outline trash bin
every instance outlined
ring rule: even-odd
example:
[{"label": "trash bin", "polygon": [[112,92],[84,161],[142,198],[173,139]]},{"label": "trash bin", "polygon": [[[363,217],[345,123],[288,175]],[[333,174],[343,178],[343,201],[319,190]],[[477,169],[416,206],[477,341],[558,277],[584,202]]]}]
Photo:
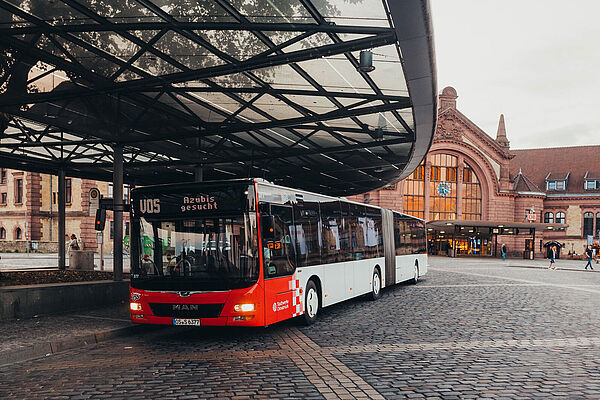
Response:
[{"label": "trash bin", "polygon": [[71,250],[69,258],[69,268],[77,270],[94,270],[94,252],[90,250]]}]

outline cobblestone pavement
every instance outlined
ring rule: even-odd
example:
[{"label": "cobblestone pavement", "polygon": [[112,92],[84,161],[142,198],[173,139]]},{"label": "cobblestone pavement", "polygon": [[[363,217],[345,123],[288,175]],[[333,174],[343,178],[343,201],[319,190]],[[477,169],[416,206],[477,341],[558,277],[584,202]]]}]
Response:
[{"label": "cobblestone pavement", "polygon": [[359,398],[600,398],[600,274],[574,271],[554,271],[526,268],[510,268],[496,260],[432,258],[428,275],[417,286],[401,285],[386,290],[377,303],[358,299],[322,310],[317,322],[308,328],[289,321],[265,329],[185,328],[147,329],[134,336],[120,338],[45,358],[0,368],[0,398],[121,398],[125,399],[192,398],[306,398],[310,399]]}]

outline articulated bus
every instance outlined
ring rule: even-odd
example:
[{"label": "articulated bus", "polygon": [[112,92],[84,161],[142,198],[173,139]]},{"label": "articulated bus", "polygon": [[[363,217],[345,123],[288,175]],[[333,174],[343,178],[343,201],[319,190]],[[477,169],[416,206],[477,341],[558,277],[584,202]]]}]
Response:
[{"label": "articulated bus", "polygon": [[426,234],[423,220],[385,209],[333,197],[278,186],[260,179],[234,180],[152,186],[132,189],[132,217],[130,311],[132,323],[184,325],[265,326],[297,316],[308,324],[313,323],[320,309],[363,294],[375,300],[381,296],[381,288],[405,281],[416,282],[427,270]]}]

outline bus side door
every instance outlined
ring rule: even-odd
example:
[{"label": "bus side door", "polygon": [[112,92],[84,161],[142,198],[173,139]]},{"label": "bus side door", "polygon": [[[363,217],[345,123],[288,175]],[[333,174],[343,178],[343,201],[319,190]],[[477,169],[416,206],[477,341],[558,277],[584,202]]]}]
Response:
[{"label": "bus side door", "polygon": [[[261,224],[264,269],[265,305],[266,314],[265,318],[266,324],[272,324],[296,315],[296,302],[294,296],[297,283],[294,274],[296,266],[296,233],[293,218],[292,208],[287,206],[271,205],[270,210],[273,232],[270,234],[264,230],[272,227]],[[263,207],[261,217],[265,212]]]}]

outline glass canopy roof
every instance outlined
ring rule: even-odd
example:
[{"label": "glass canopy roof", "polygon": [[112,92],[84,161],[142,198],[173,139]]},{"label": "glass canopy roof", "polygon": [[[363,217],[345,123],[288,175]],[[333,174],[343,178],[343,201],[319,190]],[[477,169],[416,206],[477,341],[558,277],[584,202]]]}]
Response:
[{"label": "glass canopy roof", "polygon": [[[113,147],[123,146],[125,180],[137,184],[193,180],[195,168],[202,167],[205,180],[256,176],[289,186],[338,195],[361,193],[390,184],[410,174],[429,149],[435,123],[435,70],[428,1],[420,0],[393,2],[379,0],[213,0],[0,0],[0,166],[51,173],[63,167],[68,175],[97,179],[111,179]],[[371,50],[375,71],[359,71],[360,51]]]}]

